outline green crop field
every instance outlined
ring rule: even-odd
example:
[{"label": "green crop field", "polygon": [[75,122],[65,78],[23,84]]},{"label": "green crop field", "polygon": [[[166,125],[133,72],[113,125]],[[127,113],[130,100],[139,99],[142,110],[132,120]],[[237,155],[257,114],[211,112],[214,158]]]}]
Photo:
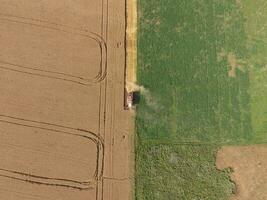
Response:
[{"label": "green crop field", "polygon": [[[136,200],[168,199],[173,200],[204,200],[227,199],[232,192],[233,186],[229,178],[229,172],[216,170],[215,163],[215,152],[222,144],[242,144],[267,143],[267,2],[263,0],[152,0],[139,0],[138,7],[139,22],[138,37],[138,84],[142,86],[140,104],[137,109],[136,126],[137,139],[136,156]],[[175,165],[170,161],[173,154],[177,156]]]},{"label": "green crop field", "polygon": [[137,151],[137,165],[139,166],[136,175],[136,199],[149,200],[206,200],[223,200],[230,196],[234,189],[234,185],[229,180],[229,171],[223,171],[219,172],[214,165],[217,147],[211,146],[201,146],[195,145],[191,146],[181,145],[153,145],[149,144],[143,144]]}]

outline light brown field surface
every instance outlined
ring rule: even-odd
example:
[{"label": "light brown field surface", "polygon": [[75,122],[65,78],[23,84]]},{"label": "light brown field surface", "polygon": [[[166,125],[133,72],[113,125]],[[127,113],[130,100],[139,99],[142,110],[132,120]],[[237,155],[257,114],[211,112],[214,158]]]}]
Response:
[{"label": "light brown field surface", "polygon": [[218,152],[217,157],[217,167],[220,169],[224,169],[230,167],[232,168],[233,172],[231,176],[232,180],[236,183],[236,194],[232,196],[232,200],[267,200],[267,158],[267,146],[261,145],[256,145],[254,146],[232,147],[224,147]]},{"label": "light brown field surface", "polygon": [[0,0],[0,141],[0,199],[13,200],[107,200],[126,200],[131,198],[132,140],[133,121],[130,112],[124,110],[124,92],[126,55],[125,48],[126,21],[124,0],[70,0],[56,1],[52,0],[42,1]]},{"label": "light brown field surface", "polygon": [[128,91],[133,91],[135,88],[132,87],[132,83],[136,83],[137,79],[136,75],[137,61],[137,1],[135,0],[128,0],[127,3],[127,28],[126,32],[127,40],[127,61],[126,80],[126,84]]}]

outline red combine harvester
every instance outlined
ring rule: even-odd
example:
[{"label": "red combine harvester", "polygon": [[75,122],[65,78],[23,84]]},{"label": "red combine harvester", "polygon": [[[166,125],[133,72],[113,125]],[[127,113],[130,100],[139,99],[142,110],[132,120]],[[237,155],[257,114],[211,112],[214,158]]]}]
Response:
[{"label": "red combine harvester", "polygon": [[133,108],[134,102],[134,92],[128,92],[125,88],[124,99],[124,108],[125,110],[129,110]]}]

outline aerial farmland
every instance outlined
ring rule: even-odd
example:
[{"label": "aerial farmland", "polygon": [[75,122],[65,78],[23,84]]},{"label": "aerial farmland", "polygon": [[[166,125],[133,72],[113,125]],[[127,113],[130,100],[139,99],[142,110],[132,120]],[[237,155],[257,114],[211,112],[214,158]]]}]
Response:
[{"label": "aerial farmland", "polygon": [[[267,155],[264,146],[249,146],[253,144],[265,144],[267,140],[267,70],[266,66],[267,36],[267,5],[266,1],[238,0],[214,0],[210,1],[200,0],[168,0],[164,1],[156,0],[149,1],[139,0],[138,21],[138,68],[137,72],[138,82],[144,88],[143,97],[137,111],[136,124],[137,139],[136,156],[136,199],[141,200],[145,199],[214,200],[223,200],[234,198],[243,200],[252,199],[251,194],[245,195],[240,188],[258,183],[242,184],[242,178],[234,179],[244,175],[244,170],[239,173],[233,160],[239,159],[235,152],[242,152],[243,145],[248,145],[245,149],[260,159],[261,155]],[[253,160],[248,156],[243,163],[252,162],[252,166],[257,165],[261,161]],[[260,187],[253,187],[251,192],[256,194],[258,188],[266,188],[266,184],[260,184]],[[267,195],[260,191],[255,199],[265,199]],[[218,151],[220,151],[217,161],[221,165],[216,167],[215,163]],[[264,170],[259,170],[257,176],[264,176]]]}]

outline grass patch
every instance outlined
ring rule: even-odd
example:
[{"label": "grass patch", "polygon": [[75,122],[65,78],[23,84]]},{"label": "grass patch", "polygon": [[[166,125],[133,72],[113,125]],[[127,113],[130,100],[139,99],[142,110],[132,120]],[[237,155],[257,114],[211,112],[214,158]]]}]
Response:
[{"label": "grass patch", "polygon": [[246,22],[246,33],[248,38],[247,43],[249,54],[247,61],[249,66],[250,76],[250,88],[249,92],[250,96],[252,120],[253,136],[253,142],[267,142],[267,56],[267,26],[266,22],[267,18],[267,2],[263,0],[259,0],[255,2],[249,0],[245,0],[242,9],[247,19]]},{"label": "grass patch", "polygon": [[234,189],[234,185],[229,180],[229,171],[218,171],[215,166],[215,155],[217,147],[206,145],[197,145],[193,146],[189,145],[155,145],[150,143],[146,143],[139,146],[137,150],[136,162],[137,166],[136,175],[137,179],[136,186],[136,199],[141,200],[198,200],[224,200],[229,199],[230,195]]}]

